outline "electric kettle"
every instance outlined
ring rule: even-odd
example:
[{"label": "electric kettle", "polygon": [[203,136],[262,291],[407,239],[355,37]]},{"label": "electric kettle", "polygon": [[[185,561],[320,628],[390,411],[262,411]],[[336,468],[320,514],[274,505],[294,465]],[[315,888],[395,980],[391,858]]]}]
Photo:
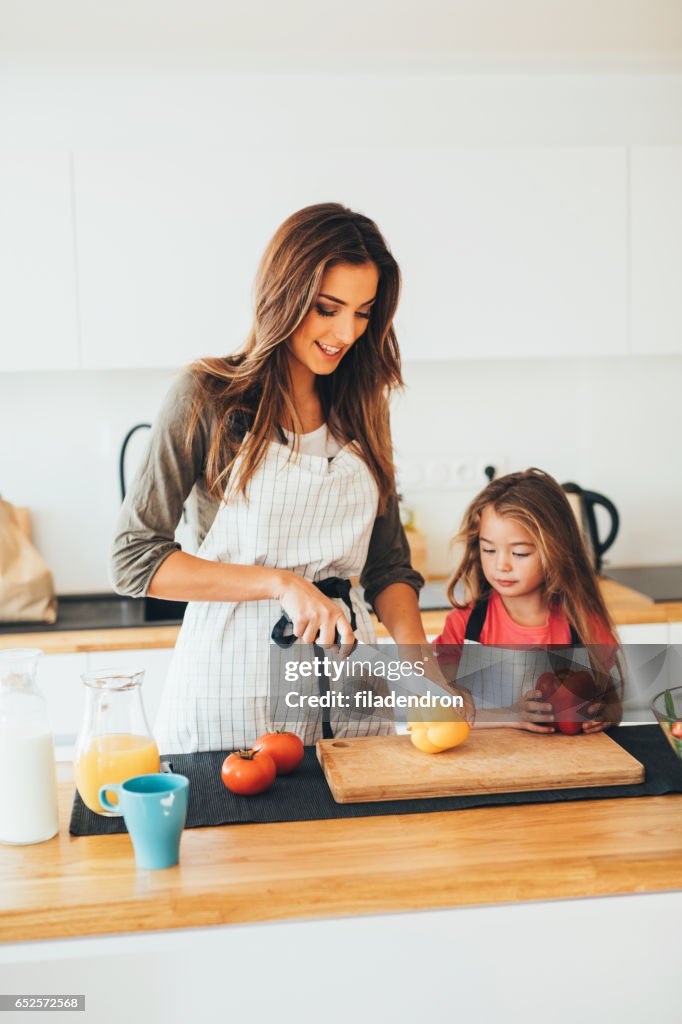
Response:
[{"label": "electric kettle", "polygon": [[[587,550],[596,572],[600,572],[602,565],[602,556],[614,542],[619,529],[619,515],[613,503],[605,496],[592,491],[585,490],[575,483],[569,482],[562,485],[580,527]],[[610,518],[610,524],[605,538],[600,537],[595,511],[595,507],[601,507],[606,510]]]}]

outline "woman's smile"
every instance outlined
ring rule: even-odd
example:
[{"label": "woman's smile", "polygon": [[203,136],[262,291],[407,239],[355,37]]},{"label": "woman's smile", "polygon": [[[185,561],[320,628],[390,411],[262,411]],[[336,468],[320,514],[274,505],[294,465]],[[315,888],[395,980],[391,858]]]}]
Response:
[{"label": "woman's smile", "polygon": [[331,359],[336,359],[341,355],[344,349],[344,346],[336,346],[336,347],[325,344],[319,341],[315,341],[315,345],[319,348],[325,357]]}]

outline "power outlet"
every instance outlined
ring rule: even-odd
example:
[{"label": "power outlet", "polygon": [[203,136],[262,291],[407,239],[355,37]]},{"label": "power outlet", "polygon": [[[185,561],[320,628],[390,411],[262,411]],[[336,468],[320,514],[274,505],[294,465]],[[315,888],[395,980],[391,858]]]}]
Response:
[{"label": "power outlet", "polygon": [[451,459],[431,459],[421,463],[414,461],[399,462],[397,468],[398,481],[401,492],[428,491],[436,490],[452,492],[465,492],[474,495],[489,483],[488,471],[492,468],[495,476],[502,476],[506,471],[507,458],[458,457]]}]

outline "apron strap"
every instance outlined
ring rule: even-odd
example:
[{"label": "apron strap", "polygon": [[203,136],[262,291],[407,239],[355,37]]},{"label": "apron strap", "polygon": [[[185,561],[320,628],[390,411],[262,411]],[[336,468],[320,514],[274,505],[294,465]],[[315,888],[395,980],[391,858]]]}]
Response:
[{"label": "apron strap", "polygon": [[[332,577],[313,583],[328,598],[340,598],[347,606],[350,612],[349,621],[354,633],[358,627],[354,608],[350,597],[351,585],[349,580],[338,577]],[[290,648],[298,638],[292,633],[285,635],[285,630],[293,624],[285,611],[273,628],[271,638],[280,648]],[[334,735],[329,720],[325,720],[323,711],[322,733],[324,739],[332,739]],[[319,677],[319,691],[321,695],[329,691],[329,679],[323,672]],[[313,644],[315,655],[322,660],[324,656],[323,649]],[[335,634],[335,642],[340,644],[340,637],[337,630]]]},{"label": "apron strap", "polygon": [[465,633],[465,640],[476,643],[480,642],[480,636],[486,618],[488,606],[488,599],[485,598],[478,601],[473,608],[468,620]]}]

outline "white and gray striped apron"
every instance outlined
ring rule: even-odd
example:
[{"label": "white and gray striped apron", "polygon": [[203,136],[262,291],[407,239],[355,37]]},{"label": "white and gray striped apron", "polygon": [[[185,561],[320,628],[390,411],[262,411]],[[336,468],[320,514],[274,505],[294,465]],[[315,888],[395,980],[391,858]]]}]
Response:
[{"label": "white and gray striped apron", "polygon": [[[292,571],[315,583],[333,576],[345,579],[359,575],[365,563],[378,505],[378,488],[366,464],[347,444],[331,461],[325,456],[292,453],[288,446],[271,441],[259,469],[249,481],[246,498],[241,494],[220,505],[213,523],[197,555],[216,562],[261,566]],[[179,634],[153,733],[163,754],[249,747],[262,732],[282,724],[292,729],[291,710],[285,723],[273,720],[270,690],[271,633],[283,610],[277,601],[264,600],[243,602],[189,602]],[[372,623],[360,593],[352,591],[351,597],[357,620],[356,638],[368,644],[375,641]],[[385,722],[333,722],[335,735],[393,731]],[[312,722],[309,716],[295,728],[306,745],[322,736],[322,713]],[[348,610],[340,599],[338,604],[348,617]]]}]

